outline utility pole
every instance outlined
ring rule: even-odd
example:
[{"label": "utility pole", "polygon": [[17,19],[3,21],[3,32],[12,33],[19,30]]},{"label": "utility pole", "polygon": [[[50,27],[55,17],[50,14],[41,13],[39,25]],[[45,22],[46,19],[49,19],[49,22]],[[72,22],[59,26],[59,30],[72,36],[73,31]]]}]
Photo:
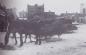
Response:
[{"label": "utility pole", "polygon": [[81,3],[80,6],[80,13],[82,14],[86,12],[86,9],[84,3]]}]

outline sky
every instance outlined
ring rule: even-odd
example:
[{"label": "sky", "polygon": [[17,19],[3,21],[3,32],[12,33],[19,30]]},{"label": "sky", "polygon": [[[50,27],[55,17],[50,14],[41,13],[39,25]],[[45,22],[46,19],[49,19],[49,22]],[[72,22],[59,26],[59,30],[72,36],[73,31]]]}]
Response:
[{"label": "sky", "polygon": [[76,12],[80,12],[80,4],[82,3],[86,4],[86,0],[2,0],[4,1],[8,1],[10,3],[6,3],[4,4],[8,4],[9,7],[16,7],[18,11],[25,10],[26,10],[27,4],[34,5],[34,4],[43,5],[44,3],[45,11],[50,11],[48,10],[55,12],[56,14],[65,13],[67,11],[70,13]]}]

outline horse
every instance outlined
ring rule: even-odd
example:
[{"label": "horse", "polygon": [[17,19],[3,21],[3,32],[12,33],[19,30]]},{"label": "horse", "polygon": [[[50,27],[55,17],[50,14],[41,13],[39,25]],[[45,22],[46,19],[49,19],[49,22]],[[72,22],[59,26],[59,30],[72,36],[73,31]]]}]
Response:
[{"label": "horse", "polygon": [[[17,40],[16,33],[19,33],[20,35],[20,46],[24,46],[22,45],[26,42],[27,36],[28,34],[30,38],[30,42],[31,40],[31,33],[29,27],[28,23],[29,24],[26,20],[22,20],[16,19],[18,20],[14,20],[11,24],[10,22],[9,28],[9,32],[8,36],[11,34],[9,33],[13,33],[13,36],[15,40],[15,45],[16,45],[18,41]],[[25,34],[25,41],[23,43],[23,38],[22,34]]]},{"label": "horse", "polygon": [[2,42],[1,44],[4,45],[6,45],[8,41],[8,39],[7,41],[8,37],[6,37],[6,35],[8,31],[8,27],[9,25],[7,16],[8,14],[7,13],[7,9],[4,7],[0,5],[0,36],[1,34],[0,38]]}]

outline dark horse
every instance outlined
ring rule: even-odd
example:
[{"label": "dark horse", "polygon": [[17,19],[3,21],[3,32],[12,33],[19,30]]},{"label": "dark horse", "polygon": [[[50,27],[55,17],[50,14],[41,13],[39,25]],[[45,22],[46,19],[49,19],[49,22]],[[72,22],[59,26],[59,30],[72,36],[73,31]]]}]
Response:
[{"label": "dark horse", "polygon": [[15,14],[14,16],[13,11],[14,10],[10,9],[7,11],[8,17],[7,15],[8,23],[8,28],[7,26],[8,29],[6,35],[5,41],[5,45],[7,45],[9,41],[9,37],[10,33],[14,33],[13,34],[15,40],[15,44],[17,44],[17,38],[15,34],[17,31],[20,35],[20,46],[24,45],[23,44],[22,34],[23,30],[23,21],[20,21],[16,19],[17,17],[15,19]]},{"label": "dark horse", "polygon": [[[5,9],[7,8],[1,5],[0,6],[0,32],[5,33],[4,43],[5,47],[8,43],[9,41],[9,33],[10,33],[12,28],[11,27],[12,25],[10,24],[13,24],[15,17],[12,11],[12,9]],[[2,35],[2,34],[1,33],[1,35]],[[15,38],[16,38],[16,37],[15,36]]]},{"label": "dark horse", "polygon": [[[7,45],[8,39],[9,38],[5,36],[5,34],[9,33],[8,32],[8,30],[9,22],[7,16],[8,16],[7,11],[8,10],[4,7],[0,5],[0,29],[1,37],[0,35],[1,39],[4,37],[4,43],[0,43],[2,45]],[[3,37],[2,34],[4,34],[4,35]]]}]

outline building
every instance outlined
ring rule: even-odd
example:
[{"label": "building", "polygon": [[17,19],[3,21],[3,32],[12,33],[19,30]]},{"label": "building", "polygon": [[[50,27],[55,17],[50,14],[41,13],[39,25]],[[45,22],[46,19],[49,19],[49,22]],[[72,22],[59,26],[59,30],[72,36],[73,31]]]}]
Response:
[{"label": "building", "polygon": [[44,12],[44,17],[47,18],[55,18],[56,17],[55,12],[49,12],[51,11],[47,12]]},{"label": "building", "polygon": [[81,14],[85,14],[86,16],[86,8],[85,4],[81,3],[80,8],[80,12]]},{"label": "building", "polygon": [[40,6],[36,4],[34,6],[28,5],[27,8],[28,16],[30,16],[36,14],[40,14],[44,12],[44,5],[40,5]]},{"label": "building", "polygon": [[22,18],[26,18],[27,12],[23,11],[22,11],[20,12],[19,13],[19,17]]},{"label": "building", "polygon": [[42,19],[49,18],[55,18],[56,17],[55,12],[50,12],[52,11],[46,12],[44,10],[44,3],[43,5],[39,5],[35,4],[36,5],[28,5],[27,8],[28,8],[27,11],[27,15],[26,16],[30,19],[35,18],[37,16],[41,17]]},{"label": "building", "polygon": [[73,19],[73,18],[75,15],[75,13],[63,13],[59,16],[66,18],[67,19]]}]

